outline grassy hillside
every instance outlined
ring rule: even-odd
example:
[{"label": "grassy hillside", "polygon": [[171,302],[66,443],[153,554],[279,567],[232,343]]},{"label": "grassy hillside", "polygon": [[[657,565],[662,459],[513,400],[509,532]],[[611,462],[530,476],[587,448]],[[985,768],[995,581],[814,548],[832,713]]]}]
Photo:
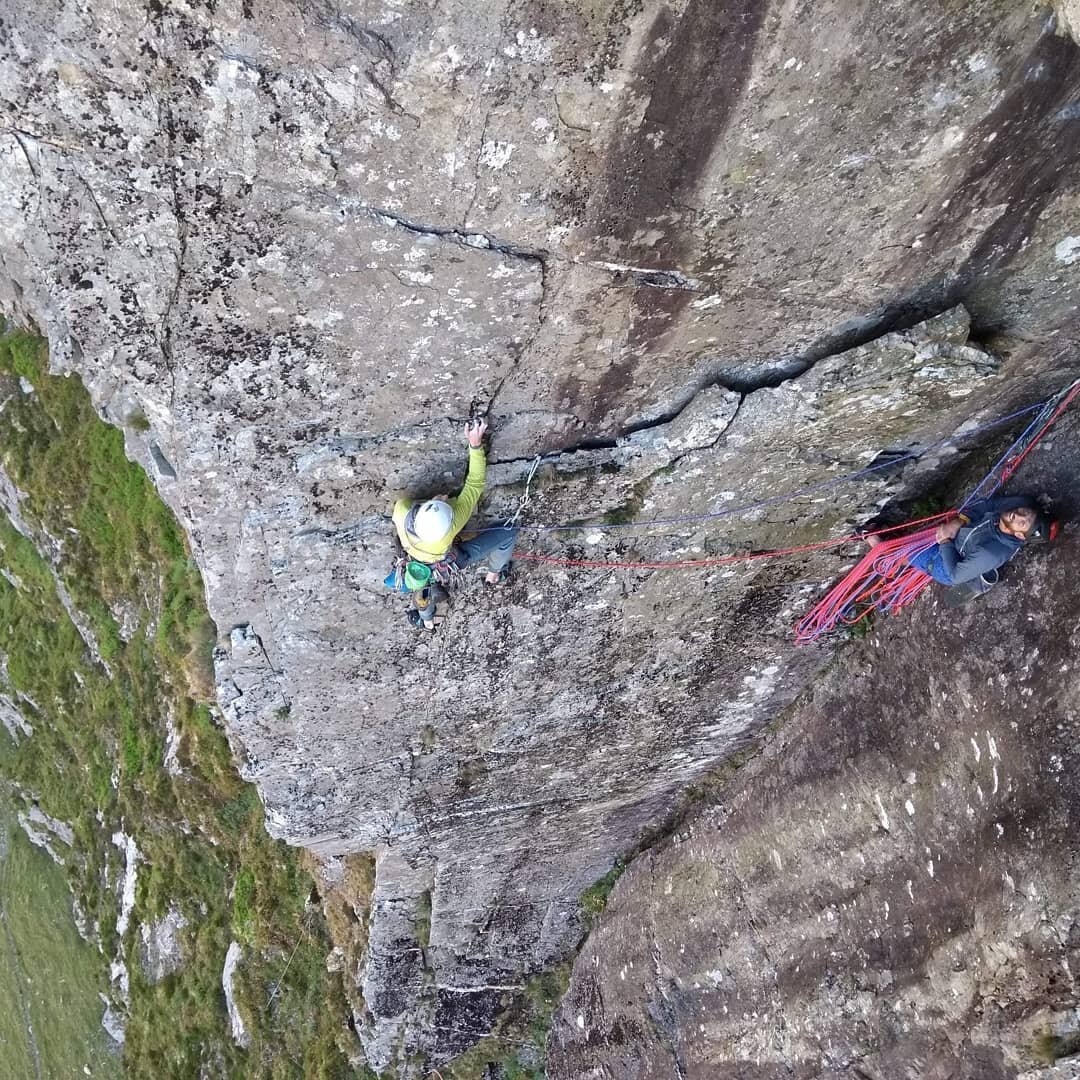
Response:
[{"label": "grassy hillside", "polygon": [[0,1074],[8,1080],[36,1080],[40,1077],[119,1077],[121,1064],[100,1024],[102,1007],[98,994],[107,988],[107,968],[97,949],[79,937],[71,915],[71,899],[62,871],[43,850],[33,847],[18,826],[6,796],[0,792]]},{"label": "grassy hillside", "polygon": [[[16,743],[0,729],[0,771],[75,830],[77,854],[67,860],[67,876],[80,908],[99,929],[106,960],[122,949],[130,972],[131,1001],[123,1068],[130,1076],[351,1077],[344,1051],[356,1051],[339,976],[326,973],[330,945],[319,905],[310,902],[313,884],[294,851],[266,836],[258,793],[237,776],[224,734],[209,703],[214,628],[205,610],[201,580],[178,526],[141,469],[124,458],[122,433],[99,421],[79,380],[47,375],[41,341],[21,333],[0,337],[0,464],[23,494],[18,511],[28,538],[0,512],[0,692],[18,703],[34,732]],[[139,963],[139,927],[172,909],[184,913],[183,968],[152,986]],[[241,1051],[231,1040],[220,979],[226,951],[233,939],[245,947],[235,986],[252,1045]],[[119,941],[117,884],[123,873],[123,855],[111,838],[119,830],[134,838],[142,857],[131,924]],[[178,737],[179,776],[163,768],[170,725]],[[62,588],[69,594],[84,634],[65,611]]]}]

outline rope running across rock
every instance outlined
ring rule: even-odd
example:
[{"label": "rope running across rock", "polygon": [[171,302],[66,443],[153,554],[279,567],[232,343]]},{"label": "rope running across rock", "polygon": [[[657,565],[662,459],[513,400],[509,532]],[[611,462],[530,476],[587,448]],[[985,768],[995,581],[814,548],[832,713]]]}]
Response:
[{"label": "rope running across rock", "polygon": [[[916,600],[932,579],[910,564],[910,558],[934,544],[934,529],[925,526],[956,514],[952,509],[899,525],[786,548],[698,559],[655,561],[574,558],[533,552],[518,552],[516,558],[537,563],[575,568],[647,571],[673,569],[703,569],[771,558],[781,558],[834,547],[873,535],[879,536],[923,525],[918,531],[884,541],[869,553],[796,625],[796,643],[810,643],[842,623],[854,624],[875,610],[894,613]],[[897,458],[785,494],[710,513],[651,520],[643,522],[518,526],[522,529],[540,532],[572,530],[645,529],[663,525],[698,522],[736,515],[793,500],[924,455],[931,450],[1036,412],[1035,416],[960,506],[961,511],[976,499],[993,495],[1008,479],[1080,392],[1080,379],[1053,397]],[[530,471],[524,499],[515,517],[519,516],[529,495],[529,487],[541,459],[537,458]]]},{"label": "rope running across rock", "polygon": [[[925,528],[912,534],[881,543],[865,555],[797,624],[795,630],[796,644],[810,644],[840,625],[855,625],[875,612],[896,613],[916,600],[933,580],[921,569],[910,564],[912,559],[930,549],[936,542],[935,529]],[[957,512],[961,512],[978,498],[992,497],[1019,466],[1080,391],[1079,379],[1043,405],[1038,414],[965,499]]]}]

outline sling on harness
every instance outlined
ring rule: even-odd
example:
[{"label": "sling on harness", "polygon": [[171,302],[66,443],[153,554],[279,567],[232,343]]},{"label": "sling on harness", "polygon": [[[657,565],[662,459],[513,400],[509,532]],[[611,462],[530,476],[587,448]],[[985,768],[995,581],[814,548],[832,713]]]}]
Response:
[{"label": "sling on harness", "polygon": [[391,565],[391,569],[384,579],[384,585],[393,592],[404,594],[421,591],[429,587],[433,583],[444,585],[451,583],[454,574],[460,570],[452,550],[447,557],[437,563],[426,563],[400,556],[395,557]]},{"label": "sling on harness", "polygon": [[[413,626],[420,626],[421,612],[426,611],[435,601],[439,586],[449,583],[457,568],[451,550],[450,557],[434,564],[429,564],[400,555],[394,558],[390,571],[384,579],[384,585],[397,594],[410,596],[413,601],[405,615]],[[447,593],[442,589],[442,597],[446,599]]]}]

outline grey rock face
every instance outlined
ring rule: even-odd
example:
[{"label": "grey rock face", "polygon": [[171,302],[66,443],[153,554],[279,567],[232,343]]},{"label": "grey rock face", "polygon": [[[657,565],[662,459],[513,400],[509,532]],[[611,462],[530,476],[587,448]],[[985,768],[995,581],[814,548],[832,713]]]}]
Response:
[{"label": "grey rock face", "polygon": [[[115,884],[117,890],[119,910],[116,925],[117,938],[122,939],[127,931],[135,905],[138,871],[141,855],[133,837],[126,836],[122,831],[112,835],[112,843],[123,852],[124,868],[123,876]],[[117,952],[110,964],[110,978],[117,1001],[126,1005],[130,991],[130,976],[124,956],[122,941],[118,941]]]},{"label": "grey rock face", "polygon": [[[6,12],[0,43],[0,308],[35,320],[48,334],[56,367],[81,373],[107,419],[148,418],[127,430],[128,444],[187,527],[223,638],[218,677],[231,740],[277,834],[330,855],[371,848],[380,856],[361,1031],[376,1067],[423,1049],[441,1057],[470,1044],[507,990],[578,940],[577,894],[663,818],[676,796],[794,696],[823,657],[789,649],[789,623],[843,558],[737,565],[686,576],[526,567],[502,595],[464,585],[445,633],[419,642],[380,583],[392,550],[386,513],[396,494],[452,488],[463,472],[460,426],[472,408],[489,408],[495,427],[489,521],[513,511],[536,453],[548,453],[531,486],[531,521],[697,515],[792,491],[939,439],[1057,382],[1058,348],[1075,334],[1079,51],[1051,22],[1012,2],[912,4],[830,0],[806,9],[786,3],[411,3],[286,5],[273,0],[96,8],[55,0]],[[677,527],[634,542],[618,531],[564,539],[529,535],[521,547],[629,559],[692,558],[824,539],[950,461],[945,451],[921,465],[745,515]],[[965,313],[860,347],[962,299],[984,327],[1024,340],[1002,367],[968,343]]]},{"label": "grey rock face", "polygon": [[1060,21],[1060,32],[1069,34],[1076,41],[1080,35],[1080,4],[1075,0],[1057,0],[1054,5]]},{"label": "grey rock face", "polygon": [[222,974],[222,985],[229,1017],[232,1037],[238,1045],[245,1047],[250,1044],[251,1037],[245,1026],[242,1016],[235,1000],[233,985],[235,973],[242,959],[242,947],[238,942],[232,941],[227,951]]},{"label": "grey rock face", "polygon": [[180,909],[172,908],[160,919],[148,924],[141,925],[139,929],[140,937],[139,959],[146,979],[153,984],[181,968],[184,962],[182,945],[179,935],[188,923]]},{"label": "grey rock face", "polygon": [[[1029,551],[1011,564],[999,588],[959,612],[933,596],[897,620],[887,620],[815,683],[763,755],[710,807],[628,869],[580,956],[555,1030],[548,1072],[553,1078],[724,1078],[941,1077],[1003,1078],[1069,1076],[1069,1068],[1038,1070],[1037,1042],[1045,1033],[1077,1034],[1073,981],[1080,920],[1077,902],[1077,636],[1076,537],[1071,535],[1055,548]],[[1063,419],[1052,446],[1025,462],[1022,488],[1056,496],[1056,511],[1074,522],[1080,421]]]},{"label": "grey rock face", "polygon": [[0,694],[0,721],[4,726],[13,742],[17,743],[24,737],[29,737],[33,732],[32,726],[26,718],[18,704],[9,696]]},{"label": "grey rock face", "polygon": [[102,994],[101,999],[105,1007],[102,1018],[102,1027],[114,1042],[121,1046],[125,1041],[126,1035],[126,1018],[124,1014],[116,1010],[111,1002]]},{"label": "grey rock face", "polygon": [[[30,805],[27,810],[19,810],[16,815],[20,826],[31,843],[45,850],[57,865],[64,866],[66,851],[62,855],[53,845],[56,841],[70,849],[74,843],[74,833],[70,825],[45,814],[37,805]],[[0,709],[4,703],[0,702]]]}]

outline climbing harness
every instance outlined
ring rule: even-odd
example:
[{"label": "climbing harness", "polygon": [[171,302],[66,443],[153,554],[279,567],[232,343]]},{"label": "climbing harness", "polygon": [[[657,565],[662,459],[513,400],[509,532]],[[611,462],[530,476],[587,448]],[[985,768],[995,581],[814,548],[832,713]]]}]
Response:
[{"label": "climbing harness", "polygon": [[390,571],[384,579],[384,585],[393,592],[404,594],[421,591],[434,583],[442,585],[449,584],[461,571],[452,549],[448,556],[436,563],[425,563],[402,556],[396,556],[392,562]]},{"label": "climbing harness", "polygon": [[394,558],[390,571],[384,579],[384,585],[397,594],[409,596],[412,602],[405,614],[409,624],[417,628],[431,629],[442,623],[445,617],[438,613],[430,620],[423,620],[421,613],[434,603],[447,601],[450,595],[445,588],[461,570],[451,549],[446,558],[437,563],[427,564],[400,554]]},{"label": "climbing harness", "polygon": [[398,555],[393,561],[390,571],[384,579],[384,585],[395,592],[404,594],[421,591],[429,585],[433,576],[433,570],[430,565]]}]

